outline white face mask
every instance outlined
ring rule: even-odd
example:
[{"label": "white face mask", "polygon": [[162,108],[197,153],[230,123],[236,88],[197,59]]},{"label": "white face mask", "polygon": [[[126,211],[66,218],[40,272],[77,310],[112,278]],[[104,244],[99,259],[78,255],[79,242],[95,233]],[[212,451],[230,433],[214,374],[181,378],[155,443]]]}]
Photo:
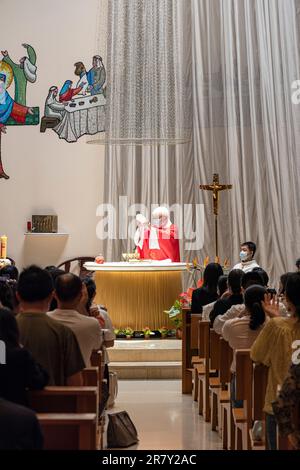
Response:
[{"label": "white face mask", "polygon": [[157,218],[155,218],[154,220],[153,218],[152,225],[155,227],[161,227],[161,219]]},{"label": "white face mask", "polygon": [[240,252],[240,257],[241,261],[245,261],[249,258],[249,254],[247,252],[243,251]]}]

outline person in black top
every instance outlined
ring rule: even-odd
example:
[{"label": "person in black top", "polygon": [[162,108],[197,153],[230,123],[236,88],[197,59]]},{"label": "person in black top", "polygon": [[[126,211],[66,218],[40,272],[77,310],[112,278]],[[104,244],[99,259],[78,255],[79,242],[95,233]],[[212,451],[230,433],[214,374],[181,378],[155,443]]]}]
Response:
[{"label": "person in black top", "polygon": [[229,290],[229,297],[219,299],[215,304],[209,316],[210,320],[212,326],[213,325],[215,318],[220,315],[224,315],[233,305],[242,304],[244,303],[243,296],[241,290],[241,284],[242,278],[244,274],[242,270],[234,269],[229,273],[227,281]]},{"label": "person in black top", "polygon": [[27,390],[37,390],[42,389],[47,385],[49,377],[47,373],[33,358],[29,351],[21,347],[19,341],[19,332],[15,316],[9,309],[0,309],[0,339],[5,345],[6,355],[5,360],[5,364],[0,364],[0,397],[15,403],[26,406],[28,405]]},{"label": "person in black top", "polygon": [[[44,269],[51,275],[54,285],[58,276],[65,274],[67,273],[63,270],[54,266],[48,266]],[[55,297],[53,297],[50,304],[49,311],[54,311],[56,308],[57,310],[57,301]]]},{"label": "person in black top", "polygon": [[204,273],[203,286],[193,291],[192,300],[191,313],[202,313],[202,307],[217,300],[218,296],[217,291],[218,282],[219,278],[223,275],[223,270],[221,266],[217,263],[209,263],[205,269]]},{"label": "person in black top", "polygon": [[0,398],[0,450],[39,450],[43,449],[43,436],[39,422],[35,414],[32,410]]},{"label": "person in black top", "polygon": [[19,276],[19,272],[16,266],[12,265],[7,265],[2,268],[0,272],[1,276],[6,277],[11,280],[18,281]]},{"label": "person in black top", "polygon": [[218,284],[217,291],[219,299],[227,290],[228,286],[227,282],[228,278],[228,276],[227,275],[221,275],[218,281]]}]

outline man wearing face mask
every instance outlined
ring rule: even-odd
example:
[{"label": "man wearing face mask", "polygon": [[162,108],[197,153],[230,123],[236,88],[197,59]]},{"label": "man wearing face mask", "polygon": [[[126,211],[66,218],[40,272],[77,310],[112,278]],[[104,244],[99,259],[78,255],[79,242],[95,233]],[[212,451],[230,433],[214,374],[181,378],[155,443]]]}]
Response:
[{"label": "man wearing face mask", "polygon": [[166,207],[157,207],[152,214],[152,223],[149,236],[149,258],[156,261],[169,260],[173,262],[180,262],[180,257],[178,233],[177,227],[171,223],[169,211]]},{"label": "man wearing face mask", "polygon": [[256,250],[256,244],[253,242],[246,242],[241,244],[240,261],[240,263],[236,264],[233,269],[239,269],[246,273],[251,271],[255,268],[259,266],[254,257]]}]

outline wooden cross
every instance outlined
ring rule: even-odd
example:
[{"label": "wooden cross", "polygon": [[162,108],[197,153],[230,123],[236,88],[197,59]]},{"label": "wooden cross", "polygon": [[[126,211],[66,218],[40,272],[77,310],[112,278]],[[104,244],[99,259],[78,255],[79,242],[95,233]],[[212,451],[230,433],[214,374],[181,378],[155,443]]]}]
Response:
[{"label": "wooden cross", "polygon": [[221,191],[228,190],[232,189],[233,185],[229,184],[225,185],[220,184],[219,179],[219,175],[214,173],[213,178],[213,183],[208,185],[200,185],[200,189],[206,191],[211,191],[213,196],[213,212],[215,216],[215,237],[216,257],[218,257],[219,256],[218,251],[218,226],[219,204],[219,194]]}]

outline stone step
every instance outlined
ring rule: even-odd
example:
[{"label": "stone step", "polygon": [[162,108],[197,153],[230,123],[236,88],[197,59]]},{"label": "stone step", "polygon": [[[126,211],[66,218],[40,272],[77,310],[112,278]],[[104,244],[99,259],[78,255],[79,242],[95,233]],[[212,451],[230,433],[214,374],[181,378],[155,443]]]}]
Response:
[{"label": "stone step", "polygon": [[109,355],[110,361],[115,362],[161,362],[161,361],[165,362],[180,361],[182,355],[181,350],[170,350],[172,349],[164,350],[155,350],[147,349],[143,350],[131,349],[114,349],[109,349]]},{"label": "stone step", "polygon": [[115,362],[164,362],[181,361],[182,354],[181,349],[181,341],[175,340],[116,340],[114,348],[109,349],[109,353],[110,361]]},{"label": "stone step", "polygon": [[137,362],[110,362],[109,367],[111,371],[117,372],[118,378],[121,379],[167,379],[180,379],[182,372],[182,366],[180,361],[159,361],[161,362],[153,361],[147,361],[143,362],[139,361]]}]

